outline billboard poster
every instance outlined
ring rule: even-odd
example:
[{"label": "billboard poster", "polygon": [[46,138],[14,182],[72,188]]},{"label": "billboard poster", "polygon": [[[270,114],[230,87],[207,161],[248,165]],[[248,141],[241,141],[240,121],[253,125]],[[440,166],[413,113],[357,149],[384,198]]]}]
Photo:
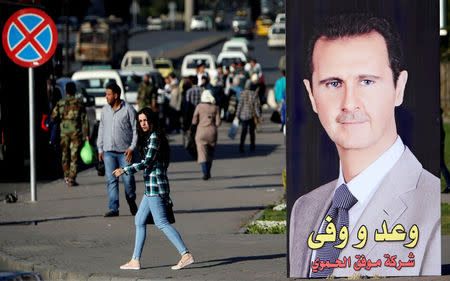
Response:
[{"label": "billboard poster", "polygon": [[289,233],[288,238],[288,273],[290,277],[312,278],[360,276],[416,276],[441,274],[439,146],[439,2],[414,0],[354,0],[338,1],[328,0],[306,1],[287,0],[287,168]]}]

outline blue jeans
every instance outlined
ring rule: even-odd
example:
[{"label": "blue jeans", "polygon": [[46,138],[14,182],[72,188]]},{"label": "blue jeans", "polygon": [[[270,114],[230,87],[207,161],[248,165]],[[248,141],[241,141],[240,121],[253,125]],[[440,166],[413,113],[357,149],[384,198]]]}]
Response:
[{"label": "blue jeans", "polygon": [[177,249],[181,256],[182,255],[189,252],[177,230],[169,223],[167,219],[165,205],[163,199],[159,196],[148,196],[144,195],[138,209],[135,219],[136,231],[135,246],[133,255],[133,259],[140,259],[146,237],[146,222],[147,216],[151,213],[156,226],[163,231],[166,236]]},{"label": "blue jeans", "polygon": [[[118,152],[105,151],[104,156],[105,172],[108,181],[107,186],[107,190],[109,198],[109,209],[113,211],[118,211],[119,205],[119,178],[116,178],[112,173],[115,169],[119,168],[124,167],[130,164],[130,163],[126,161],[126,156],[122,152]],[[127,202],[134,202],[136,197],[136,188],[135,179],[133,175],[129,175],[123,174],[122,176]]]}]

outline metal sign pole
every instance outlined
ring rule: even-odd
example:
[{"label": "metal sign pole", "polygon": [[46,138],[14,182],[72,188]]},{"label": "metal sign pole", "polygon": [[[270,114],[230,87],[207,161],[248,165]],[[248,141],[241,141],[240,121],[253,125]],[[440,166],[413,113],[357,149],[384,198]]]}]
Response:
[{"label": "metal sign pole", "polygon": [[29,67],[28,69],[29,83],[29,116],[30,138],[30,177],[31,197],[31,201],[33,202],[37,201],[36,187],[35,160],[35,124],[34,91],[34,75],[33,68]]}]

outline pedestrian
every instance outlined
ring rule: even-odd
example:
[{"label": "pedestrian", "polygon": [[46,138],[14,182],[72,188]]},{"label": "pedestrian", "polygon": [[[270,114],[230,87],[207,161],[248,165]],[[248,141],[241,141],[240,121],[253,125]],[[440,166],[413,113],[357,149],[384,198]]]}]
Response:
[{"label": "pedestrian", "polygon": [[156,226],[161,230],[177,249],[181,256],[181,258],[177,265],[170,267],[174,270],[180,269],[194,262],[194,258],[187,248],[177,230],[168,222],[166,210],[166,204],[171,204],[169,181],[167,175],[167,169],[169,165],[169,143],[164,133],[164,129],[160,127],[157,115],[148,108],[145,108],[138,112],[138,151],[143,161],[128,166],[124,166],[113,171],[111,175],[118,177],[124,174],[131,175],[140,170],[144,170],[143,174],[145,185],[145,193],[142,199],[135,219],[136,231],[134,252],[131,260],[119,268],[122,269],[132,269],[139,270],[141,267],[140,260],[146,236],[146,225],[147,217],[151,215]]},{"label": "pedestrian", "polygon": [[185,119],[186,121],[185,128],[188,129],[190,128],[192,119],[196,106],[200,103],[201,97],[203,90],[200,86],[197,85],[197,76],[191,76],[190,78],[192,86],[191,88],[187,90],[186,94],[185,113]]},{"label": "pedestrian", "polygon": [[[103,216],[108,217],[119,216],[119,179],[113,176],[112,173],[115,169],[131,164],[135,147],[137,142],[136,121],[136,112],[134,108],[126,102],[120,99],[121,89],[116,83],[110,83],[106,89],[106,96],[107,104],[102,109],[97,142],[99,161],[104,161],[107,178],[107,190],[109,198],[109,211]],[[123,175],[122,178],[124,186],[126,198],[131,214],[135,215],[137,211],[135,190],[136,190],[134,175]]]},{"label": "pedestrian", "polygon": [[58,101],[51,114],[51,121],[54,123],[59,123],[60,131],[60,142],[62,153],[62,165],[65,183],[70,187],[78,185],[76,181],[77,171],[77,164],[80,147],[82,143],[82,138],[83,132],[87,141],[89,141],[89,130],[87,117],[85,107],[80,99],[75,98],[76,86],[73,82],[66,83],[66,97]]},{"label": "pedestrian", "polygon": [[137,102],[139,110],[145,107],[150,107],[153,109],[157,108],[156,107],[156,98],[157,96],[155,88],[150,80],[150,78],[149,74],[145,74],[143,78],[143,80],[140,84],[138,89],[138,93]]},{"label": "pedestrian", "polygon": [[261,108],[256,90],[257,85],[253,83],[249,83],[246,89],[241,93],[236,111],[235,120],[239,119],[242,126],[240,141],[239,151],[244,153],[244,145],[248,129],[250,134],[250,151],[255,151],[255,128],[257,124],[258,118],[261,123],[262,121],[262,113]]},{"label": "pedestrian", "polygon": [[203,180],[208,180],[211,176],[210,172],[217,140],[217,128],[221,125],[220,111],[219,107],[215,103],[215,99],[210,90],[204,90],[201,96],[201,103],[197,105],[193,117],[192,124],[197,126],[195,139],[197,150],[197,162],[201,164],[203,173]]}]

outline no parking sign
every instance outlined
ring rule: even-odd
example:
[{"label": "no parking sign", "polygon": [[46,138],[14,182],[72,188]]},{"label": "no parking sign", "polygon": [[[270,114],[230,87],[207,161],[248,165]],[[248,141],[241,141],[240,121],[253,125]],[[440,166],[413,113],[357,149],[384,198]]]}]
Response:
[{"label": "no parking sign", "polygon": [[38,9],[28,8],[15,12],[7,21],[3,28],[2,37],[3,48],[10,59],[20,66],[28,68],[29,86],[29,117],[30,139],[30,177],[31,201],[36,201],[35,144],[35,135],[34,128],[35,121],[34,82],[34,77],[33,68],[41,65],[50,59],[55,51],[57,44],[57,29],[52,19],[44,12]]},{"label": "no parking sign", "polygon": [[36,67],[46,62],[54,54],[57,44],[57,29],[52,19],[44,12],[38,9],[30,8],[17,11],[10,17],[3,28],[2,41],[4,49],[9,58],[22,67]]}]

